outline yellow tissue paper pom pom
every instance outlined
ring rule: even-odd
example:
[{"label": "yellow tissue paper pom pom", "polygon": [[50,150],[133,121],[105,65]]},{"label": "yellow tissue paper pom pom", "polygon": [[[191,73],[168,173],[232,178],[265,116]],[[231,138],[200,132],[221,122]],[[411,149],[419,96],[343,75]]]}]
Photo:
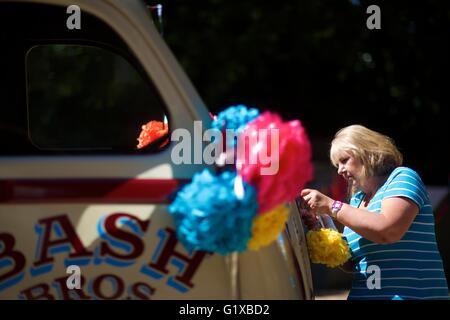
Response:
[{"label": "yellow tissue paper pom pom", "polygon": [[345,263],[351,256],[347,242],[342,238],[342,234],[335,230],[326,228],[322,228],[318,231],[314,230],[309,231],[306,235],[307,243],[311,260],[314,263],[320,263],[332,268],[339,266]]},{"label": "yellow tissue paper pom pom", "polygon": [[253,221],[252,230],[252,237],[249,241],[247,245],[249,249],[253,250],[257,250],[264,246],[268,245],[275,240],[283,229],[288,218],[289,213],[289,209],[284,206],[285,205],[280,205],[272,210],[256,216]]}]

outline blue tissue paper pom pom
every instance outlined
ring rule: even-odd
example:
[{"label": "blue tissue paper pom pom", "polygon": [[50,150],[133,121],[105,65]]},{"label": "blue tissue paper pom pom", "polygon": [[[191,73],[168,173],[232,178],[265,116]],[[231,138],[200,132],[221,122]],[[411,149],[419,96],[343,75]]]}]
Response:
[{"label": "blue tissue paper pom pom", "polygon": [[[236,106],[232,106],[219,113],[216,118],[212,123],[212,128],[217,129],[223,131],[226,129],[232,129],[236,131],[236,134],[240,134],[245,128],[247,124],[258,117],[259,113],[258,109],[254,108],[249,108],[244,105],[238,105]],[[230,146],[233,146],[237,143],[232,139],[227,139],[227,141]]]},{"label": "blue tissue paper pom pom", "polygon": [[178,193],[174,201],[169,207],[169,212],[173,215],[178,237],[187,250],[202,250],[225,255],[235,251],[241,252],[247,249],[247,243],[251,236],[252,221],[258,209],[256,189],[242,181],[244,192],[243,198],[239,198],[234,191],[234,184],[236,177],[236,172],[225,171],[219,175],[212,174],[207,168],[200,173],[195,174],[191,183],[183,187]]}]

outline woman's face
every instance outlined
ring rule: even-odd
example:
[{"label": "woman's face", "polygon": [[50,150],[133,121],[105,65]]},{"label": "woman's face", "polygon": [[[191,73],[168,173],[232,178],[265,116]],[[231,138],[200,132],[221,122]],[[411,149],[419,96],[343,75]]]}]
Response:
[{"label": "woman's face", "polygon": [[344,151],[339,154],[338,159],[338,174],[348,181],[351,185],[357,188],[361,187],[363,167],[362,163],[349,152]]}]

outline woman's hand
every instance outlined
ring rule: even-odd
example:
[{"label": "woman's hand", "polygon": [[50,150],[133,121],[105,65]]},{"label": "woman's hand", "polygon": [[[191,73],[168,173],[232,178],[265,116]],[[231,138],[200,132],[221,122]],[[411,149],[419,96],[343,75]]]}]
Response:
[{"label": "woman's hand", "polygon": [[320,192],[316,190],[312,189],[303,189],[300,194],[305,201],[308,205],[310,209],[309,212],[316,214],[331,214],[331,210],[334,200],[326,196]]}]

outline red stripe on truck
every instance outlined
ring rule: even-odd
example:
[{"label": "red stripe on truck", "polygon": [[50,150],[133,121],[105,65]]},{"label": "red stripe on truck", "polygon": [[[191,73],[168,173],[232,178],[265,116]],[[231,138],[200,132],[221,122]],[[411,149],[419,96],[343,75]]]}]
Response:
[{"label": "red stripe on truck", "polygon": [[164,204],[170,203],[170,196],[189,180],[182,179],[18,179],[14,180],[0,180],[0,203],[99,203],[103,203]]}]

